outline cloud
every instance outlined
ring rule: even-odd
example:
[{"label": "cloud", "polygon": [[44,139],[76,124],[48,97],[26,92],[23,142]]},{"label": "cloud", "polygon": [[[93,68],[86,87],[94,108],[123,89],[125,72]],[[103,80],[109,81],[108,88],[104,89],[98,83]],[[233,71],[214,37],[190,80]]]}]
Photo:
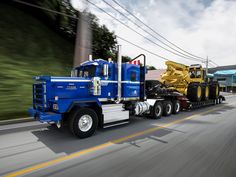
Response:
[{"label": "cloud", "polygon": [[[182,48],[196,55],[204,57],[209,56],[209,58],[220,65],[227,65],[236,64],[235,56],[236,46],[236,2],[227,0],[178,0],[174,1],[166,0],[128,0],[117,0],[143,21],[168,39]],[[115,31],[116,34],[153,52],[175,61],[187,64],[192,64],[197,62],[187,60],[174,55],[164,50],[149,42],[142,37],[117,22],[99,10],[92,6],[90,6],[90,11],[96,15],[100,19],[100,23],[104,24],[111,30]],[[147,63],[156,67],[161,68],[165,67],[164,61],[125,42],[120,40],[118,40],[122,47],[123,54],[134,57],[140,53],[143,53],[147,55]],[[117,13],[101,1],[95,0],[98,6],[111,13],[131,27],[134,28],[146,36],[154,40],[154,39]],[[79,0],[73,0],[73,5],[77,4]],[[111,0],[106,2],[108,2],[112,4]],[[127,13],[126,15],[131,18]]]}]

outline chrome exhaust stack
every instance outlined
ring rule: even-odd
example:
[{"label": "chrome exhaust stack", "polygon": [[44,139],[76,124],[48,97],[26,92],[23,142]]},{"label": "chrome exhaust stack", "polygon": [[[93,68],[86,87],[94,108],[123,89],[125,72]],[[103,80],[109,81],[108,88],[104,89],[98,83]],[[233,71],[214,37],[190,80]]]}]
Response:
[{"label": "chrome exhaust stack", "polygon": [[121,101],[121,86],[122,82],[121,84],[122,78],[122,62],[121,49],[121,45],[118,45],[118,56],[117,60],[118,68],[118,84],[117,89],[118,87],[117,94],[117,102],[120,103]]}]

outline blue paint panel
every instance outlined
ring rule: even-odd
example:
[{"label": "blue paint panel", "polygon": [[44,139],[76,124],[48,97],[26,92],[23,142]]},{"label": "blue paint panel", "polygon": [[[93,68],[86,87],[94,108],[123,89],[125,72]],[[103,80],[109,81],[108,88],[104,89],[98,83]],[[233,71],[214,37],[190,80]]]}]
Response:
[{"label": "blue paint panel", "polygon": [[64,113],[67,112],[71,107],[72,109],[73,104],[78,104],[78,105],[82,104],[86,104],[86,106],[90,106],[92,104],[96,103],[96,105],[101,106],[101,104],[97,98],[86,98],[82,99],[60,99],[57,101],[53,100],[52,102],[51,100],[51,104],[58,104],[59,110],[56,112],[60,113]]},{"label": "blue paint panel", "polygon": [[135,84],[131,83],[133,84],[129,83],[125,83],[123,84],[122,85],[122,97],[126,98],[139,97],[140,93],[140,84]]},{"label": "blue paint panel", "polygon": [[[122,81],[140,81],[140,67],[139,65],[129,64],[122,64]],[[133,77],[134,75],[135,73],[135,77]]]},{"label": "blue paint panel", "polygon": [[139,65],[127,64],[123,64],[122,67],[122,80],[124,83],[122,85],[122,97],[126,98],[139,97],[140,95],[140,67]]},{"label": "blue paint panel", "polygon": [[85,98],[90,96],[89,90],[91,82],[55,82],[51,84],[51,87],[54,91],[54,96],[58,96],[61,99],[66,99],[81,98]]}]

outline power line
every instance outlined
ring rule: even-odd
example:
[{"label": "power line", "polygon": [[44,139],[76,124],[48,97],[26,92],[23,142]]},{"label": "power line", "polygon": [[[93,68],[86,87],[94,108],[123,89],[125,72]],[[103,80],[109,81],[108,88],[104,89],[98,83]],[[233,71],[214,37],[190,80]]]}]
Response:
[{"label": "power line", "polygon": [[219,66],[217,63],[211,60],[208,61],[217,66]]},{"label": "power line", "polygon": [[15,2],[26,5],[36,8],[44,10],[49,12],[54,13],[68,17],[75,19],[79,19],[76,17],[71,15],[65,14],[67,13],[60,12],[50,9],[39,6],[34,4],[25,2],[20,0],[12,0]]},{"label": "power line", "polygon": [[[136,16],[132,13],[126,8],[115,0],[112,0],[114,3],[124,10],[129,14],[134,17],[134,18],[140,22],[149,29],[160,37],[166,41],[170,44],[174,46],[184,52],[190,55],[199,59],[202,59],[200,60],[198,61],[204,62],[205,60],[205,58],[197,56],[188,52],[185,50],[181,48],[172,42],[170,41],[162,35],[146,24],[142,21]],[[106,0],[101,0],[116,11],[120,14],[128,19],[134,24],[152,36],[166,46],[167,46],[172,49],[180,53],[186,55],[184,56],[189,56],[185,54],[176,50],[177,49],[174,49],[167,44],[162,41],[151,34],[145,30],[139,25],[138,25],[132,20],[123,13],[118,10],[113,6],[105,1]],[[211,60],[208,61],[214,64],[214,65],[219,66],[219,65]]]},{"label": "power line", "polygon": [[[40,9],[53,13],[54,13],[65,16],[75,19],[80,20],[78,19],[84,20],[83,18],[79,17],[72,16],[65,13],[60,12],[50,9],[46,8],[36,5],[30,3],[24,2],[20,0],[12,0],[14,1],[18,3],[19,3],[29,6]],[[149,50],[139,46],[136,44],[131,42],[120,36],[116,35],[114,35],[118,38],[136,47],[149,53],[150,54],[151,54],[161,59],[166,60],[170,60],[166,58],[153,52],[149,51]],[[89,29],[97,30],[97,29],[89,27],[91,28]]]},{"label": "power line", "polygon": [[173,54],[189,60],[192,60],[204,62],[202,60],[198,59],[189,58],[174,52],[158,44],[152,40],[148,38],[142,34],[135,30],[129,26],[127,25],[123,22],[117,18],[107,12],[103,9],[98,6],[94,3],[88,0],[86,0],[86,1],[100,10],[109,16],[117,21],[123,25],[137,34],[141,36],[150,42],[163,49]]},{"label": "power line", "polygon": [[[176,52],[177,52],[185,56],[194,60],[201,61],[203,61],[199,59],[188,55],[184,53],[179,51],[180,50],[177,50],[164,42],[151,33],[145,29],[140,25],[139,25],[129,17],[123,13],[121,12],[109,3],[107,1],[103,0],[102,1],[109,6],[114,10],[123,16],[131,22],[136,26],[141,29],[148,34],[157,40],[164,45],[173,50]],[[160,47],[162,48],[166,50],[166,48]]]},{"label": "power line", "polygon": [[137,17],[126,8],[115,0],[112,0],[114,3],[124,10],[133,17],[141,23],[150,30],[160,37],[166,41],[170,44],[174,46],[180,50],[192,56],[200,59],[205,60],[203,57],[200,57],[190,53],[191,52],[188,52],[175,44],[174,43],[170,41],[162,35],[152,28],[145,23]]},{"label": "power line", "polygon": [[[67,13],[60,12],[50,9],[46,8],[30,3],[25,2],[20,0],[12,0],[14,1],[18,3],[19,3],[29,6],[40,9],[53,13],[65,16],[71,18],[78,20],[80,20],[78,19],[84,20],[83,18],[70,15],[66,14]],[[157,54],[145,48],[141,47],[138,45],[129,41],[122,37],[118,35],[114,35],[118,38],[136,47],[149,53],[150,54],[151,54],[161,59],[166,60],[170,60],[168,59],[167,58]],[[216,63],[211,60],[209,61],[211,62],[218,66]],[[97,29],[89,27],[91,28],[89,29],[97,30]]]},{"label": "power line", "polygon": [[164,60],[168,61],[170,59],[168,59],[157,54],[150,51],[135,44],[121,37],[116,35],[117,37],[118,38],[119,38],[124,41],[136,47],[149,53],[155,56]]}]

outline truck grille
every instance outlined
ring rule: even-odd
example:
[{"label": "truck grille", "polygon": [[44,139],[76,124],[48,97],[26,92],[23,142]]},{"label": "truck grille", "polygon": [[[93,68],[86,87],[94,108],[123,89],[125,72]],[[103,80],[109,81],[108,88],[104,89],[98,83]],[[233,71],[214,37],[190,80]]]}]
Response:
[{"label": "truck grille", "polygon": [[33,84],[33,105],[35,109],[43,111],[45,110],[47,106],[46,103],[46,85],[42,83],[35,83],[37,84]]}]

